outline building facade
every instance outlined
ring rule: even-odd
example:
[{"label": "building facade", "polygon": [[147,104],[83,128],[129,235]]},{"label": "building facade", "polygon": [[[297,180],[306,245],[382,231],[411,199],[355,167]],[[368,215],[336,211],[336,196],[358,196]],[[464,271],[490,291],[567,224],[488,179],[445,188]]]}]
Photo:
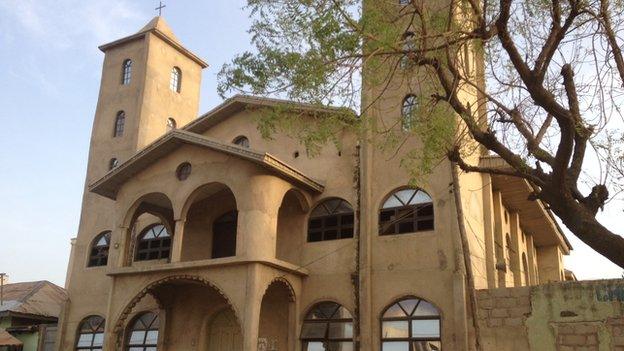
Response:
[{"label": "building facade", "polygon": [[[270,141],[262,137],[256,125],[259,114],[286,108],[308,122],[340,110],[265,98],[236,96],[198,117],[200,77],[206,63],[182,46],[161,17],[157,17],[136,34],[99,47],[105,54],[99,98],[95,115],[79,232],[72,246],[67,285],[69,300],[63,312],[59,350],[207,350],[211,351],[262,350],[382,350],[386,351],[469,350],[475,339],[466,273],[474,275],[474,289],[529,286],[566,279],[561,259],[571,248],[552,216],[541,203],[526,200],[533,189],[523,180],[479,174],[459,174],[459,188],[454,188],[452,163],[443,161],[420,185],[410,186],[410,176],[401,166],[401,155],[391,155],[346,130],[339,136],[341,147],[326,145],[316,157],[308,157],[299,141],[278,133]],[[392,82],[384,100],[371,105],[370,117],[378,120],[402,114],[419,86],[403,82]],[[478,155],[479,162],[505,168],[500,159]],[[466,227],[467,249],[461,245],[460,227]],[[464,267],[463,255],[471,256],[472,267]],[[375,93],[365,85],[364,100]],[[416,141],[409,141],[405,149],[419,148]],[[455,195],[459,195],[462,210],[456,206]]]}]

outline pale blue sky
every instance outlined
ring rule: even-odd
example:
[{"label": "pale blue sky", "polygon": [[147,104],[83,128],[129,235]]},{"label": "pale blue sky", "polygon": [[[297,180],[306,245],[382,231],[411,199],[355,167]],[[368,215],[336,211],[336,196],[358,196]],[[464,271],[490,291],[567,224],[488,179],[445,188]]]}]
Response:
[{"label": "pale blue sky", "polygon": [[[97,46],[136,32],[156,14],[157,0],[0,0],[0,119],[3,129],[0,139],[0,197],[0,225],[0,272],[7,272],[12,282],[47,279],[63,286],[69,253],[70,239],[76,235],[79,217],[91,127],[96,104],[103,57]],[[185,46],[207,61],[211,66],[203,74],[200,113],[220,103],[216,90],[216,75],[222,64],[249,47],[248,20],[243,0],[217,0],[203,1],[178,0],[167,2],[163,14],[172,29]],[[571,237],[572,244],[577,250],[567,262],[580,278],[619,277],[622,270],[609,263]],[[622,203],[610,204],[614,227],[622,213]]]}]

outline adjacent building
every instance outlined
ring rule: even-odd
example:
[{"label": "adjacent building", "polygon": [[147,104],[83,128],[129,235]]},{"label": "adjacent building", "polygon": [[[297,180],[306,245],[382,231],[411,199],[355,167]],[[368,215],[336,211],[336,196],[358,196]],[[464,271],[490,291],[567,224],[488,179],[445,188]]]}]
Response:
[{"label": "adjacent building", "polygon": [[0,350],[15,351],[54,351],[54,344],[57,332],[57,325],[62,306],[68,297],[64,289],[47,281],[6,284],[2,288],[0,311]]}]

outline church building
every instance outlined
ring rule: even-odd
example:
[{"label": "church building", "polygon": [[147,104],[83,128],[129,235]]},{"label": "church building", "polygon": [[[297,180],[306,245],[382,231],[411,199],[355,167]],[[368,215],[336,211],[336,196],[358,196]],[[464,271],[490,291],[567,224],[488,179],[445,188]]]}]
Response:
[{"label": "church building", "polygon": [[[58,350],[200,351],[381,351],[468,350],[475,335],[470,299],[473,289],[532,286],[567,279],[561,258],[572,250],[550,211],[541,202],[527,200],[533,190],[526,181],[499,175],[459,173],[459,188],[453,188],[453,165],[445,160],[416,187],[401,163],[401,155],[391,155],[346,130],[339,137],[342,146],[327,145],[311,158],[299,141],[281,133],[268,140],[258,131],[258,115],[267,111],[285,109],[311,120],[343,110],[253,96],[236,95],[206,113],[199,114],[200,81],[207,63],[183,46],[160,15],[136,33],[99,47],[105,55],[93,127],[79,230],[72,246],[67,282],[68,301],[61,315]],[[395,118],[411,108],[416,91],[397,82],[385,98],[373,104],[368,112],[375,118]],[[496,168],[507,166],[498,158],[482,154],[477,161]],[[418,149],[417,141],[407,141],[406,150]],[[462,244],[461,228],[465,228],[468,247]],[[464,256],[469,254],[471,265],[465,266]]]}]

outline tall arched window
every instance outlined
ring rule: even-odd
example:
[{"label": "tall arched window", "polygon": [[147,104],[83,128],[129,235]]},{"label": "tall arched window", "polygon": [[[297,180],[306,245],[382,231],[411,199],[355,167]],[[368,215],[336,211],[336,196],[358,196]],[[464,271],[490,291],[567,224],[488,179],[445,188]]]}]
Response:
[{"label": "tall arched window", "polygon": [[397,191],[388,197],[379,213],[379,231],[380,235],[386,235],[410,233],[434,229],[434,213],[433,202],[430,196],[422,190],[411,188]]},{"label": "tall arched window", "polygon": [[441,350],[441,330],[440,315],[438,309],[431,304],[421,299],[415,298],[406,298],[395,303],[386,309],[382,316],[381,321],[382,334],[381,335],[382,351],[402,351]]},{"label": "tall arched window", "polygon": [[104,338],[104,333],[105,319],[99,316],[89,316],[82,321],[79,326],[78,335],[75,349],[80,350],[101,351],[103,346]]},{"label": "tall arched window", "polygon": [[161,224],[154,224],[149,226],[139,235],[138,244],[136,255],[136,260],[139,261],[163,259],[169,258],[171,247],[171,237],[166,227]]},{"label": "tall arched window", "polygon": [[332,302],[322,302],[313,306],[306,316],[302,325],[301,338],[303,345],[303,351],[333,351],[337,350],[344,351],[351,351],[354,349],[353,338],[353,319],[351,313],[339,304]]},{"label": "tall arched window", "polygon": [[180,68],[176,67],[173,67],[171,72],[170,85],[170,89],[175,92],[179,93],[181,90],[182,74]]},{"label": "tall arched window", "polygon": [[125,112],[123,111],[119,111],[116,116],[114,128],[114,137],[119,137],[123,136],[124,131],[125,127]]},{"label": "tall arched window", "polygon": [[122,69],[122,73],[121,82],[124,86],[130,84],[131,80],[132,72],[132,60],[128,59],[127,59],[123,62]]},{"label": "tall arched window", "polygon": [[403,101],[402,108],[402,129],[405,131],[410,131],[414,125],[415,115],[418,105],[418,98],[414,95],[410,94],[405,97]]},{"label": "tall arched window", "polygon": [[150,312],[146,312],[137,316],[134,320],[129,331],[126,346],[126,351],[156,351],[158,346],[159,326],[159,318],[157,314]]},{"label": "tall arched window", "polygon": [[354,233],[354,211],[350,204],[345,200],[337,198],[333,198],[324,201],[315,207],[310,216],[308,224],[308,242],[314,242],[331,240],[348,238],[352,238]]},{"label": "tall arched window", "polygon": [[247,148],[249,148],[250,147],[250,143],[248,138],[245,136],[237,136],[233,141],[234,144]]},{"label": "tall arched window", "polygon": [[105,266],[107,265],[108,255],[110,246],[110,242],[111,232],[107,231],[97,236],[93,241],[91,247],[88,265],[88,267]]},{"label": "tall arched window", "polygon": [[231,257],[236,255],[236,246],[237,224],[238,212],[235,210],[226,213],[215,220],[213,224],[213,234],[212,257],[213,258]]},{"label": "tall arched window", "polygon": [[412,59],[410,56],[414,54],[417,48],[416,43],[416,38],[414,32],[406,32],[403,36],[403,56],[401,60],[401,67],[405,69],[411,67],[412,67]]}]

